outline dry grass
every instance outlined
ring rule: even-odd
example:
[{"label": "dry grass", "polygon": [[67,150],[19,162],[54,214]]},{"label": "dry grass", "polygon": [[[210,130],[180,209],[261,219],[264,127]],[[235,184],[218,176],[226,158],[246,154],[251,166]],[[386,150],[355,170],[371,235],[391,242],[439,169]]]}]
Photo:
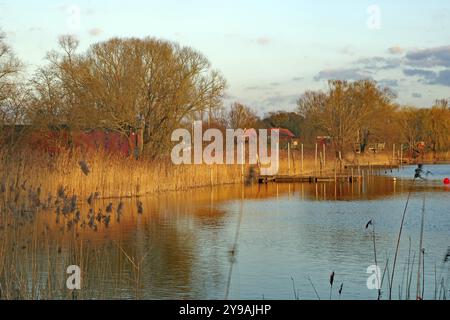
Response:
[{"label": "dry grass", "polygon": [[[169,158],[156,161],[127,159],[104,154],[100,152],[82,155],[77,153],[67,152],[54,156],[31,151],[27,149],[12,154],[0,151],[0,184],[5,187],[8,193],[11,188],[17,188],[22,186],[24,190],[40,188],[42,195],[54,195],[55,190],[62,188],[69,194],[74,194],[84,199],[96,191],[103,198],[118,198],[142,196],[155,193],[186,190],[200,187],[242,183],[248,180],[250,166],[232,165],[190,165],[174,166]],[[292,150],[289,163],[287,151],[282,150],[280,154],[280,167],[279,174],[316,175],[321,174],[331,174],[342,169],[344,165],[349,163],[362,165],[387,164],[392,163],[392,155],[385,154],[369,155],[357,155],[351,154],[345,155],[342,162],[336,161],[332,152],[328,151],[325,161],[315,160],[314,150],[304,150],[303,162],[300,150]]]},{"label": "dry grass", "polygon": [[[123,247],[120,239],[115,243],[104,241],[101,245],[91,239],[97,232],[85,223],[89,207],[96,213],[105,208],[105,202],[98,200],[90,206],[75,202],[74,207],[65,212],[65,206],[74,198],[62,193],[50,201],[54,208],[49,209],[45,200],[41,199],[30,189],[25,191],[21,186],[7,190],[0,190],[0,300],[84,299],[111,299],[118,296],[127,299],[139,299],[141,292],[141,264],[145,257],[133,247]],[[69,291],[66,286],[67,275],[66,268],[74,264],[81,268],[82,279],[83,291]],[[98,228],[109,228],[104,217],[98,224]],[[79,211],[81,220],[76,220]],[[120,277],[111,278],[112,273]],[[115,209],[114,218],[118,215]]]},{"label": "dry grass", "polygon": [[193,188],[216,185],[239,183],[243,181],[241,166],[178,166],[172,165],[170,159],[158,161],[139,161],[111,156],[99,153],[82,156],[77,154],[63,153],[53,157],[48,155],[25,151],[14,155],[0,154],[0,182],[6,187],[7,191],[23,186],[25,190],[40,188],[43,195],[52,194],[63,186],[67,194],[74,194],[85,199],[93,192],[98,192],[102,198],[136,197],[160,192],[185,190]]},{"label": "dry grass", "polygon": [[[100,153],[87,155],[64,153],[54,157],[26,151],[10,154],[0,151],[0,299],[102,299],[120,296],[127,298],[141,298],[141,264],[147,253],[124,247],[121,243],[113,243],[108,246],[96,246],[89,238],[93,233],[85,233],[83,227],[90,206],[86,200],[97,191],[103,199],[118,198],[112,201],[116,210],[121,199],[161,193],[168,191],[180,191],[194,188],[230,184],[243,184],[246,179],[242,175],[242,166],[173,166],[170,161],[138,161],[108,156]],[[307,174],[317,171],[314,158],[310,153],[306,153],[303,165],[298,151],[294,151],[289,168],[286,152],[282,152],[280,173]],[[74,264],[80,266],[83,274],[93,275],[83,280],[83,287],[96,289],[83,290],[76,295],[65,288],[65,267]],[[39,212],[56,212],[58,207],[62,213],[60,222],[52,221],[59,216],[50,215],[48,223],[38,223],[37,219],[43,219]],[[131,198],[125,206],[125,212],[137,212],[139,207]],[[94,201],[94,212],[108,207],[109,200]],[[222,191],[217,195],[208,194],[212,201],[219,201],[223,197],[230,197]],[[336,167],[334,160],[326,163],[322,170],[333,171]],[[191,200],[204,194],[179,193]],[[151,203],[144,203],[143,211],[154,210]],[[107,277],[112,273],[126,276],[112,280]],[[371,164],[383,162],[387,158],[373,158]],[[81,221],[75,222],[77,209],[81,211]],[[245,196],[260,197],[256,185],[254,193]],[[107,215],[98,226],[104,228]],[[407,272],[410,287],[412,270]],[[445,286],[439,287],[439,299],[443,289],[445,293]],[[233,194],[240,191],[233,187],[229,192]],[[358,159],[362,165],[369,159]],[[93,229],[94,226],[85,226],[86,230]],[[250,171],[247,165],[243,172]],[[67,205],[69,213],[64,214]],[[168,202],[177,202],[171,198]],[[190,201],[178,201],[186,204]]]}]

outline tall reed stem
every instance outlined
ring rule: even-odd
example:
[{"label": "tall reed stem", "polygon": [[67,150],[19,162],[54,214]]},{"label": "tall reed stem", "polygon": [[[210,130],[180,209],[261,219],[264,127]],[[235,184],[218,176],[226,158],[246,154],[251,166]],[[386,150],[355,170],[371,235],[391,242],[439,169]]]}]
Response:
[{"label": "tall reed stem", "polygon": [[403,228],[405,219],[411,196],[412,192],[412,188],[414,185],[416,180],[414,177],[412,184],[412,185],[408,193],[408,195],[403,214],[399,232],[397,240],[396,250],[395,252],[392,271],[390,284],[389,289],[389,300],[392,300],[392,291],[394,280],[396,264],[398,256]]},{"label": "tall reed stem", "polygon": [[421,224],[420,238],[419,247],[419,261],[417,277],[417,282],[416,299],[419,300],[423,299],[423,294],[421,297],[421,271],[422,273],[421,266],[422,262],[423,246],[424,223],[425,219],[425,214],[426,198],[424,194],[423,199],[422,213]]}]

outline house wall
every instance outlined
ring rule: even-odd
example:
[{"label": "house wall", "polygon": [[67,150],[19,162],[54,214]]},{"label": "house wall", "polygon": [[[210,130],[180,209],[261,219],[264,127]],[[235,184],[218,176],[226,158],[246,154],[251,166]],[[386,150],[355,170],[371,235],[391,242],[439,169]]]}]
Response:
[{"label": "house wall", "polygon": [[103,151],[112,154],[120,155],[126,157],[134,155],[135,149],[139,143],[139,135],[130,132],[130,138],[118,132],[98,130],[94,130],[87,132],[78,132],[70,133],[64,130],[60,131],[37,132],[31,134],[28,140],[28,142],[34,150],[40,150],[54,154],[60,153],[65,149],[73,148],[78,149],[83,152],[92,152]]}]

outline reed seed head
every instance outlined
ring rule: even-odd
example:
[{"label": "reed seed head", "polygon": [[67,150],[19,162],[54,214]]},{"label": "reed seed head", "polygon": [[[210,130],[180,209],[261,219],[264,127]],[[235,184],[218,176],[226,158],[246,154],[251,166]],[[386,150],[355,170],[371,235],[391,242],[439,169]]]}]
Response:
[{"label": "reed seed head", "polygon": [[89,175],[91,171],[89,166],[87,162],[85,160],[81,160],[79,163],[80,168],[85,176],[88,176]]}]

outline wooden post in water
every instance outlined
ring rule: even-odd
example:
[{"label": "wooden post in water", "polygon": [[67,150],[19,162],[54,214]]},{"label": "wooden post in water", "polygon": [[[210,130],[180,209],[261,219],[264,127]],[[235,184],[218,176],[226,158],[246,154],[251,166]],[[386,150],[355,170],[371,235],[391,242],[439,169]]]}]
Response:
[{"label": "wooden post in water", "polygon": [[400,157],[400,168],[404,167],[403,166],[403,144],[401,144]]},{"label": "wooden post in water", "polygon": [[393,144],[393,155],[392,160],[394,166],[395,164],[395,154],[396,146],[397,145]]},{"label": "wooden post in water", "polygon": [[293,169],[294,175],[297,175],[296,158],[296,155],[293,149],[292,154],[292,159]]},{"label": "wooden post in water", "polygon": [[288,142],[288,174],[291,175],[291,153],[290,142]]},{"label": "wooden post in water", "polygon": [[337,184],[337,162],[335,161],[337,161],[335,158],[334,165],[334,173],[335,187]]},{"label": "wooden post in water", "polygon": [[242,152],[241,157],[242,165],[241,170],[242,172],[241,171],[242,177],[242,183],[245,183],[245,156],[244,151],[245,149],[243,141],[241,144],[241,154]]},{"label": "wooden post in water", "polygon": [[318,154],[318,145],[316,142],[315,149],[315,174],[317,174]]},{"label": "wooden post in water", "polygon": [[301,173],[303,176],[304,172],[304,144],[301,144]]},{"label": "wooden post in water", "polygon": [[324,163],[323,153],[321,151],[320,154],[320,175],[322,176],[323,173]]}]

